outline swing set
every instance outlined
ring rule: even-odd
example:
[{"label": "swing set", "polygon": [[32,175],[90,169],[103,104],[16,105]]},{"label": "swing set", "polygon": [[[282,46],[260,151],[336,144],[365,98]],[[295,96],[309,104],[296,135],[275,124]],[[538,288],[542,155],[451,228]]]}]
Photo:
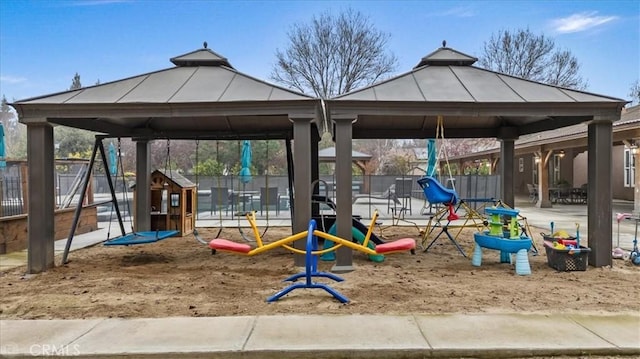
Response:
[{"label": "swing set", "polygon": [[[97,154],[100,155],[109,188],[111,199],[99,204],[111,204],[111,215],[115,212],[121,233],[119,237],[110,238],[111,220],[109,222],[109,228],[107,238],[104,244],[108,246],[133,245],[152,243],[168,238],[177,234],[178,230],[135,231],[131,223],[131,233],[126,233],[115,190],[114,185],[109,168],[103,142],[104,136],[96,136],[89,165],[82,182],[82,188],[80,192],[80,196],[69,235],[63,252],[62,263],[64,264],[68,263],[68,256],[80,216],[84,199],[94,166]],[[128,203],[125,179],[121,157],[121,141],[118,137],[118,170],[121,174],[124,192],[124,200]],[[167,150],[167,156],[169,156],[169,147]],[[116,171],[116,180],[119,174]],[[129,218],[131,222],[131,216]]]}]

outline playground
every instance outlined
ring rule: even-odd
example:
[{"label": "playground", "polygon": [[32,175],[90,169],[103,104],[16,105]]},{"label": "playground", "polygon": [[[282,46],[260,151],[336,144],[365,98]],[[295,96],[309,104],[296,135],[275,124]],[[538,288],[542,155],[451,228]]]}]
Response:
[{"label": "playground", "polygon": [[[306,289],[292,291],[276,302],[267,303],[266,299],[288,286],[284,279],[302,271],[294,266],[291,252],[281,247],[252,256],[239,255],[221,251],[212,256],[209,248],[188,235],[139,246],[117,247],[98,245],[73,252],[69,263],[38,275],[24,275],[25,269],[21,267],[0,273],[0,319],[74,319],[102,317],[129,318],[139,317],[272,315],[277,314],[401,314],[428,313],[496,313],[530,312],[547,313],[623,313],[640,311],[636,284],[640,279],[640,271],[628,261],[614,260],[612,267],[589,268],[585,271],[559,272],[549,267],[545,255],[529,255],[531,275],[516,275],[512,264],[500,262],[499,251],[485,251],[481,267],[473,266],[470,258],[465,258],[449,240],[440,240],[426,253],[418,246],[415,256],[406,251],[386,255],[383,262],[371,261],[366,254],[354,251],[355,272],[338,274],[345,280],[339,283],[317,278],[349,298],[349,303],[342,304],[324,290]],[[389,241],[404,237],[420,238],[413,226],[393,226],[383,230],[384,239]],[[271,227],[263,236],[266,244],[291,235],[290,227]],[[457,239],[466,253],[472,253],[474,229],[465,229]],[[225,228],[219,237],[247,244],[236,228]],[[216,228],[198,228],[201,238],[212,239],[218,234]],[[334,263],[319,261],[317,270],[329,272]],[[536,234],[533,241],[542,249],[542,238]],[[539,233],[545,229],[532,228],[533,233]]]}]

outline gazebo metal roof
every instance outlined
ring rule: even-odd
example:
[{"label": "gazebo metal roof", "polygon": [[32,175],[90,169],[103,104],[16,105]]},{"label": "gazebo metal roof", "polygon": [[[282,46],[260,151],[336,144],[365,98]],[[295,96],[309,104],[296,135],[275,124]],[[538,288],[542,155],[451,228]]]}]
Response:
[{"label": "gazebo metal roof", "polygon": [[418,65],[410,71],[385,81],[327,100],[330,116],[341,116],[358,115],[353,127],[353,138],[434,138],[438,114],[444,116],[447,136],[461,138],[500,137],[506,128],[511,127],[512,137],[576,124],[589,120],[594,113],[601,113],[603,108],[619,113],[626,100],[548,85],[472,66],[477,59],[450,48],[442,47],[421,59]]},{"label": "gazebo metal roof", "polygon": [[[234,69],[227,59],[207,48],[206,43],[204,48],[172,58],[175,67],[98,85],[19,101],[12,104],[21,117],[36,117],[45,113],[49,122],[121,137],[153,137],[222,139],[227,138],[291,138],[292,125],[290,121],[291,115],[306,115],[319,119],[319,100],[312,97],[270,84],[242,73]],[[322,123],[315,123],[320,128]]]}]

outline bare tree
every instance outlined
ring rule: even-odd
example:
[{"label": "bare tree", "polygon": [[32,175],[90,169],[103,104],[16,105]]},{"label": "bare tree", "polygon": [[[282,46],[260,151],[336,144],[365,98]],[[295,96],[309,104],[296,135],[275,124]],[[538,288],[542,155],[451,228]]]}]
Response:
[{"label": "bare tree", "polygon": [[371,84],[379,80],[385,75],[395,70],[397,63],[396,57],[385,50],[390,35],[376,30],[368,18],[359,12],[349,9],[336,16],[326,12],[317,17],[313,17],[310,24],[294,24],[288,33],[289,41],[288,47],[285,51],[276,50],[277,62],[272,71],[271,79],[296,90],[323,98],[327,98],[348,92],[358,87]]},{"label": "bare tree", "polygon": [[516,31],[502,30],[492,35],[490,40],[484,43],[482,55],[478,63],[483,67],[498,72],[552,85],[582,90],[587,87],[587,83],[579,74],[580,66],[576,58],[567,50],[557,49],[553,40],[543,35],[535,35],[529,29]]},{"label": "bare tree", "polygon": [[76,72],[72,80],[72,83],[69,89],[70,90],[74,90],[79,89],[82,87],[80,77],[80,75]]},{"label": "bare tree", "polygon": [[631,101],[632,101],[631,105],[636,105],[640,104],[640,80],[636,80],[632,85],[629,91],[628,97],[629,96]]}]

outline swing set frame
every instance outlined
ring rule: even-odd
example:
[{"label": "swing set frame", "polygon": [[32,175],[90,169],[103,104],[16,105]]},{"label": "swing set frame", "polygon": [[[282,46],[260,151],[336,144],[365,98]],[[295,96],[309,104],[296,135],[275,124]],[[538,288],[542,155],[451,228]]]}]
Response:
[{"label": "swing set frame", "polygon": [[[120,236],[114,238],[110,238],[110,230],[111,222],[110,220],[107,238],[104,244],[108,246],[131,245],[152,243],[175,235],[179,232],[174,230],[160,231],[146,231],[136,232],[131,225],[131,233],[126,233],[116,194],[113,180],[112,180],[104,147],[103,140],[111,137],[99,135],[95,137],[94,145],[88,168],[83,178],[81,191],[71,227],[63,253],[62,262],[64,264],[68,263],[68,257],[72,243],[82,210],[82,205],[96,160],[96,156],[99,154],[103,165],[111,197],[111,199],[100,204],[112,204],[112,213],[115,212],[121,234]],[[123,167],[121,159],[120,142],[120,138],[118,138],[119,145],[118,146],[118,169],[123,173]],[[122,177],[124,182],[124,174]]]}]

